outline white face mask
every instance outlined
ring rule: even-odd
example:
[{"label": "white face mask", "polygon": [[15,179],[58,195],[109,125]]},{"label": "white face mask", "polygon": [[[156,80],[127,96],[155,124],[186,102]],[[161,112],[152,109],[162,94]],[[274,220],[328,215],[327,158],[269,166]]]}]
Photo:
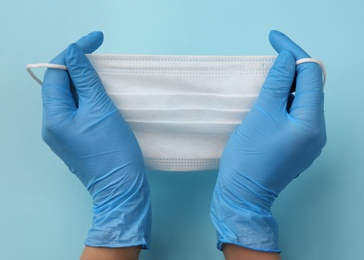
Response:
[{"label": "white face mask", "polygon": [[[87,55],[100,77],[108,94],[133,131],[141,147],[146,166],[151,169],[171,171],[192,171],[217,169],[219,165],[219,159],[226,144],[231,134],[241,123],[245,116],[250,110],[259,94],[262,85],[275,60],[274,56],[249,56],[239,57],[205,56],[103,55],[91,54]],[[44,66],[66,70],[65,66],[53,64],[36,64],[27,66],[29,73],[36,78],[30,69],[34,67]],[[297,64],[305,62],[316,62],[323,66],[319,61],[310,58],[297,61]]]}]

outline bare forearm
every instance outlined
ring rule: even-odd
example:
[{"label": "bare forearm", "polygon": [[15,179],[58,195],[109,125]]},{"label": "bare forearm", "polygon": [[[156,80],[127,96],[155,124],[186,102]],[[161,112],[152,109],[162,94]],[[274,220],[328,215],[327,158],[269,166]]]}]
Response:
[{"label": "bare forearm", "polygon": [[225,244],[223,245],[223,249],[224,255],[226,260],[280,260],[280,254],[278,253],[270,253],[258,251],[256,251],[241,247],[231,244]]},{"label": "bare forearm", "polygon": [[141,250],[140,246],[135,247],[113,248],[97,247],[93,247],[85,246],[83,253],[80,259],[81,260],[137,260],[139,256]]}]

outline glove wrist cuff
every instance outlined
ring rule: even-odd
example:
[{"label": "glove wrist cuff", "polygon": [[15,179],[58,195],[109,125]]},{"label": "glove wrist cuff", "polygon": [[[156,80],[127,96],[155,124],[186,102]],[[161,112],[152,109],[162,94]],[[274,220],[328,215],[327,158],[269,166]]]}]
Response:
[{"label": "glove wrist cuff", "polygon": [[218,241],[217,248],[222,251],[222,245],[225,243],[233,244],[255,250],[267,252],[280,252],[278,245],[278,225],[271,213],[272,212],[260,213],[244,208],[233,207],[228,203],[224,203],[223,200],[217,202],[214,198],[211,209],[211,217],[217,231]]}]

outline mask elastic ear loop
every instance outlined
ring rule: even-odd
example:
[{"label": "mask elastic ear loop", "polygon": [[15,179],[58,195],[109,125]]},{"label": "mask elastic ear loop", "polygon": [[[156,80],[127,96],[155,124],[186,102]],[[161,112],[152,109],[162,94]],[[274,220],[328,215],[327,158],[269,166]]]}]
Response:
[{"label": "mask elastic ear loop", "polygon": [[326,80],[326,76],[327,76],[325,67],[324,65],[320,60],[312,58],[303,58],[301,59],[300,59],[296,61],[296,65],[298,65],[304,63],[311,62],[316,63],[321,67],[323,78],[323,86],[325,86]]},{"label": "mask elastic ear loop", "polygon": [[28,64],[26,67],[26,69],[32,78],[41,85],[44,83],[33,73],[32,69],[37,68],[45,67],[48,68],[59,69],[67,71],[67,67],[63,65],[56,64],[44,63],[39,63],[35,64]]}]

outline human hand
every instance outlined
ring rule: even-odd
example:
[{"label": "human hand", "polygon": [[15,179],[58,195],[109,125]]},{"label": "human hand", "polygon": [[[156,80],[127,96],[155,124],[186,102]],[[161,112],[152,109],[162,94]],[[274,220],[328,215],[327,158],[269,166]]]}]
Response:
[{"label": "human hand", "polygon": [[138,246],[147,247],[150,239],[150,197],[149,188],[145,175],[142,154],[136,139],[126,123],[106,93],[102,83],[96,72],[84,53],[91,53],[102,44],[103,36],[102,32],[93,32],[74,43],[50,62],[55,64],[66,65],[68,71],[56,69],[48,69],[45,75],[42,89],[43,105],[43,138],[55,154],[59,156],[69,168],[81,181],[90,193],[93,199],[93,223],[85,244],[94,247],[119,247]]},{"label": "human hand", "polygon": [[[324,99],[321,67],[315,63],[304,63],[296,66],[296,61],[310,56],[285,35],[273,30],[270,34],[270,43],[279,54],[262,88],[257,101],[240,126],[232,135],[222,155],[217,183],[215,189],[211,207],[211,216],[218,233],[218,246],[221,250],[223,243],[228,243],[256,250],[271,252],[279,252],[277,237],[278,228],[270,209],[276,197],[292,180],[309,167],[320,154],[326,142],[326,136],[324,116]],[[296,90],[294,95],[289,93],[295,78]]]}]

